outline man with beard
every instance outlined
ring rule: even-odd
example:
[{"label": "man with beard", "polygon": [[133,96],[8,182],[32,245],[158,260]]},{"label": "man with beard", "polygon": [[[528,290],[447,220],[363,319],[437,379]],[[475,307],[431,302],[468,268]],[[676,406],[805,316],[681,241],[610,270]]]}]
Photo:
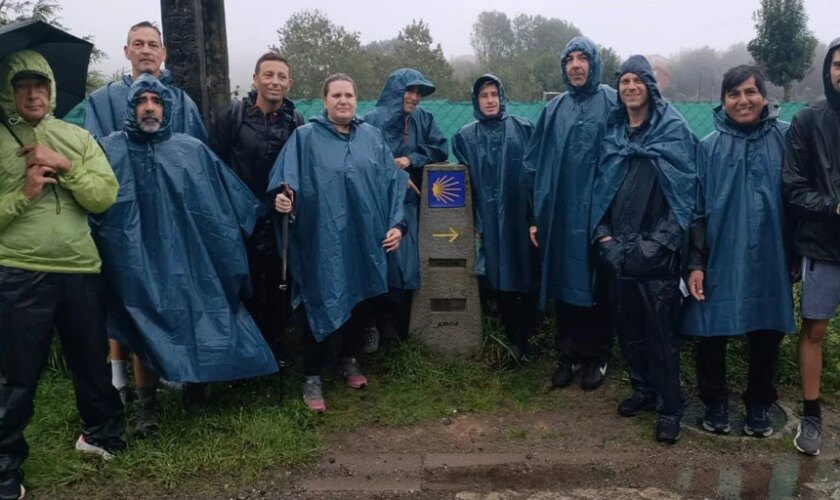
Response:
[{"label": "man with beard", "polygon": [[554,301],[557,345],[560,358],[551,382],[554,387],[568,387],[580,371],[580,387],[585,390],[594,390],[603,383],[612,339],[612,333],[606,289],[601,282],[593,279],[593,264],[590,260],[589,227],[592,186],[607,118],[616,101],[616,91],[600,82],[603,64],[595,43],[584,37],[576,37],[567,44],[561,56],[562,72],[567,91],[549,102],[540,116],[527,149],[525,163],[533,193],[533,217],[530,228],[532,242],[539,247],[541,269],[540,302],[544,308],[547,301]]},{"label": "man with beard", "polygon": [[840,37],[830,44],[823,66],[823,78],[826,100],[799,111],[792,121],[787,140],[783,172],[784,196],[796,219],[793,249],[796,254],[803,257],[801,304],[802,323],[799,346],[799,359],[803,393],[803,413],[794,442],[796,449],[804,454],[817,455],[820,450],[822,425],[820,401],[820,381],[822,365],[822,343],[840,300],[840,46]]},{"label": "man with beard", "polygon": [[173,382],[198,383],[242,379],[276,372],[275,360],[242,302],[250,291],[245,241],[255,222],[258,203],[248,189],[204,143],[184,134],[173,134],[170,127],[173,101],[170,90],[151,75],[141,75],[132,85],[127,100],[126,129],[99,140],[121,184],[115,205],[102,215],[92,218],[91,227],[103,260],[103,272],[110,290],[108,305],[108,336],[132,350],[139,405],[135,431],[142,436],[157,431],[159,409],[154,398],[159,375]]},{"label": "man with beard", "polygon": [[282,55],[269,51],[258,58],[253,76],[254,88],[245,98],[230,105],[218,118],[211,140],[211,146],[218,155],[250,189],[254,196],[262,202],[254,231],[246,243],[253,293],[246,304],[278,362],[282,367],[284,342],[283,333],[288,321],[286,314],[290,308],[283,302],[288,300],[279,289],[282,282],[281,266],[274,234],[275,212],[266,199],[269,174],[277,156],[296,127],[303,123],[303,118],[287,95],[293,83],[288,62]]}]

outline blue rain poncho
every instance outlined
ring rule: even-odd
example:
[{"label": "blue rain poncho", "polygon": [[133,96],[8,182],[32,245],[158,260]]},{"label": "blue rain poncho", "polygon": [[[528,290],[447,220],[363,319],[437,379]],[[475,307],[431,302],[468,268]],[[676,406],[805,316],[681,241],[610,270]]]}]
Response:
[{"label": "blue rain poncho", "polygon": [[90,224],[103,261],[103,272],[108,288],[108,336],[130,347],[143,363],[170,381],[203,382],[238,379],[276,372],[275,358],[241,301],[250,290],[245,238],[252,230],[259,204],[249,190],[203,143],[189,136],[171,133],[172,92],[153,77],[144,74],[132,85],[125,108],[134,111],[139,95],[148,91],[159,95],[164,103],[164,118],[161,130],[151,135],[140,131],[132,111],[125,114],[125,130],[99,140],[121,184],[116,204],[102,215],[93,217]]},{"label": "blue rain poncho", "polygon": [[[118,81],[109,83],[96,90],[86,98],[85,103],[84,128],[97,138],[105,137],[113,132],[123,130],[126,104],[129,91],[133,81],[131,74],[126,74]],[[168,88],[172,97],[172,118],[170,129],[172,133],[182,133],[192,136],[205,143],[207,142],[207,133],[196,105],[184,91],[173,84],[169,70],[161,70],[160,82]]]},{"label": "blue rain poncho", "polygon": [[704,269],[705,302],[698,302],[690,297],[685,313],[683,330],[686,335],[709,336],[737,335],[758,330],[791,332],[795,329],[791,288],[787,265],[785,223],[783,209],[781,176],[786,134],[790,124],[767,115],[754,127],[744,130],[731,122],[719,106],[714,113],[716,130],[703,139],[698,147],[697,161],[701,184],[698,211],[706,225],[706,262],[696,267]]},{"label": "blue rain poncho", "polygon": [[[448,157],[448,143],[435,122],[433,115],[417,106],[410,115],[403,112],[403,97],[409,87],[418,86],[423,97],[433,93],[435,89],[434,85],[415,69],[397,69],[389,75],[373,110],[364,116],[364,121],[381,129],[394,158],[406,156],[411,160],[411,166],[407,169],[411,179],[419,190],[422,182],[422,169],[426,164],[446,161]],[[418,289],[420,285],[418,243],[418,230],[420,197],[411,189],[406,189],[404,197],[404,208],[407,230],[398,250],[388,255],[388,285],[394,288],[410,290]]]},{"label": "blue rain poncho", "polygon": [[526,152],[525,164],[531,178],[529,184],[533,191],[533,207],[538,236],[541,268],[540,301],[543,305],[549,300],[558,299],[569,304],[587,307],[593,304],[593,263],[590,257],[590,209],[593,181],[608,115],[616,104],[616,91],[608,86],[600,84],[603,63],[595,44],[586,37],[576,37],[568,43],[561,56],[563,62],[572,51],[581,51],[589,57],[590,71],[586,82],[580,89],[573,86],[567,77],[565,65],[561,61],[563,78],[568,91],[550,101],[540,115]]},{"label": "blue rain poncho", "polygon": [[688,226],[694,221],[697,189],[696,147],[697,141],[682,115],[661,96],[657,87],[653,72],[647,60],[640,56],[633,56],[620,67],[622,74],[630,72],[640,76],[647,86],[650,106],[647,129],[639,141],[630,141],[627,129],[627,110],[621,102],[610,115],[592,197],[592,228],[600,223],[622,183],[627,172],[626,163],[632,158],[643,158],[655,169],[659,185],[678,224],[687,237]]},{"label": "blue rain poncho", "polygon": [[379,130],[357,119],[352,122],[348,137],[336,131],[325,112],[295,130],[278,157],[270,175],[268,192],[271,200],[286,183],[294,192],[295,223],[289,225],[289,254],[291,275],[296,276],[292,288],[292,306],[296,309],[303,304],[312,331],[317,341],[322,341],[349,319],[353,307],[363,300],[387,293],[387,260],[382,244],[388,230],[403,223],[402,201],[409,176],[394,166],[392,155]]},{"label": "blue rain poncho", "polygon": [[[473,208],[475,227],[480,239],[476,264],[476,274],[485,276],[493,290],[527,293],[534,293],[538,284],[538,250],[530,242],[527,220],[528,199],[529,193],[523,163],[524,152],[534,127],[526,118],[509,115],[506,109],[507,101],[503,83],[494,75],[484,75],[474,82],[472,93],[475,121],[462,127],[452,139],[453,152],[459,162],[468,166],[473,194]],[[499,113],[492,117],[485,116],[480,110],[478,100],[479,91],[485,84],[493,82],[498,88],[500,104]]]}]

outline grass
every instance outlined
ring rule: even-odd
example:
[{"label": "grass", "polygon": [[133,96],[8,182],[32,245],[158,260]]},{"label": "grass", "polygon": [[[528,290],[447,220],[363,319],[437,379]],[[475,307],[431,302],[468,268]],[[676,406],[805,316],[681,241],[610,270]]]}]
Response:
[{"label": "grass", "polygon": [[[485,344],[479,360],[464,361],[433,356],[415,341],[395,345],[366,359],[366,371],[372,384],[364,391],[347,390],[338,376],[326,376],[324,388],[329,411],[322,415],[310,413],[299,396],[301,378],[293,366],[284,381],[275,376],[233,384],[216,384],[209,387],[210,404],[195,413],[184,412],[178,392],[161,391],[164,414],[160,438],[130,442],[130,450],[111,464],[85,458],[72,449],[79,430],[71,383],[59,355],[54,353],[38,390],[35,417],[26,432],[32,450],[24,468],[28,484],[40,494],[76,492],[108,495],[107,491],[130,491],[134,488],[144,488],[145,493],[173,489],[199,495],[203,488],[218,494],[218,488],[228,483],[234,487],[274,467],[307,464],[323,454],[322,443],[325,436],[353,430],[361,426],[407,426],[440,419],[464,412],[491,413],[510,411],[532,412],[563,409],[562,391],[547,394],[543,387],[551,370],[551,359],[519,366],[498,322],[484,319]],[[824,398],[836,402],[840,379],[840,320],[834,319],[831,333],[825,342]],[[737,340],[730,343],[728,361],[732,388],[743,387],[746,376],[746,344]],[[790,387],[797,386],[796,335],[785,338],[780,363],[780,381]],[[691,341],[683,344],[683,383],[690,393],[695,387]],[[553,322],[550,316],[535,341],[547,352],[553,343]],[[527,438],[527,430],[513,428],[502,431],[505,438],[513,441]],[[624,370],[617,347],[611,370],[614,376]],[[643,417],[639,432],[649,437],[653,417]],[[541,438],[552,439],[555,431],[549,431]]]},{"label": "grass", "polygon": [[130,450],[111,463],[86,458],[72,448],[80,430],[69,375],[61,363],[54,363],[42,379],[36,401],[36,415],[26,432],[32,452],[24,467],[28,484],[44,494],[72,491],[89,492],[107,484],[105,491],[124,491],[140,487],[154,491],[185,487],[218,489],[220,482],[243,483],[271,467],[307,464],[321,455],[323,437],[329,433],[343,432],[370,425],[405,426],[434,420],[464,412],[537,411],[554,407],[557,397],[549,397],[542,389],[547,366],[533,363],[515,370],[500,370],[488,359],[470,362],[431,356],[417,343],[410,340],[369,357],[366,362],[370,385],[365,391],[347,390],[338,376],[324,376],[324,389],[329,411],[322,415],[311,413],[299,397],[301,376],[293,370],[283,381],[277,376],[230,384],[212,384],[207,391],[211,402],[196,413],[184,411],[178,392],[163,390],[158,393],[164,411],[160,436],[156,439],[130,440]]}]

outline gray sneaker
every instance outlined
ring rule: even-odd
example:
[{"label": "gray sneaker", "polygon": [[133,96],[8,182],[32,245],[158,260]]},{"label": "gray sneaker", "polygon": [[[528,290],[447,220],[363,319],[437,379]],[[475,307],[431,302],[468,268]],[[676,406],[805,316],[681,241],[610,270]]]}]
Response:
[{"label": "gray sneaker", "polygon": [[303,385],[303,399],[308,408],[316,412],[325,412],[326,408],[325,401],[322,394],[321,383],[319,380],[306,380]]},{"label": "gray sneaker", "polygon": [[821,417],[805,416],[801,418],[793,444],[798,451],[807,455],[816,456],[820,453],[821,433]]},{"label": "gray sneaker", "polygon": [[364,352],[369,354],[370,353],[378,352],[380,339],[380,334],[379,330],[375,327],[367,327],[364,333],[365,335]]},{"label": "gray sneaker", "polygon": [[358,363],[355,358],[342,358],[340,369],[342,374],[346,380],[347,386],[354,389],[358,389],[368,386],[368,381],[361,371]]}]

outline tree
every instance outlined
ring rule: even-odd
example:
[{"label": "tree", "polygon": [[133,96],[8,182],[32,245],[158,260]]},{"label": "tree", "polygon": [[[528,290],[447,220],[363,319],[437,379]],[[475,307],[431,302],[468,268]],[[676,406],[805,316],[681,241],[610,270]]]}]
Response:
[{"label": "tree", "polygon": [[278,29],[279,44],[270,49],[281,53],[289,59],[295,82],[295,94],[306,99],[321,98],[322,83],[329,75],[339,72],[346,72],[361,62],[361,46],[358,32],[347,32],[344,27],[334,24],[325,14],[318,10],[302,10],[292,14],[282,28]]},{"label": "tree", "polygon": [[622,64],[622,60],[616,51],[610,47],[600,47],[600,53],[603,63],[603,69],[601,78],[601,82],[612,86],[616,86],[616,74]]},{"label": "tree", "polygon": [[513,56],[514,34],[510,20],[505,13],[493,11],[491,12],[481,12],[477,20],[473,25],[470,40],[478,61],[486,70],[494,74]]},{"label": "tree", "polygon": [[753,14],[757,36],[747,44],[747,48],[757,62],[765,69],[768,78],[771,82],[784,88],[784,102],[790,101],[792,93],[793,83],[802,80],[810,68],[817,40],[807,26],[807,17],[803,0],[761,0],[761,8]]},{"label": "tree", "polygon": [[398,35],[395,50],[396,59],[401,67],[407,65],[418,70],[434,83],[437,89],[435,97],[449,97],[453,84],[453,72],[452,68],[446,59],[440,44],[435,44],[430,32],[428,24],[421,20],[419,21],[412,20],[412,23],[403,28]]}]

